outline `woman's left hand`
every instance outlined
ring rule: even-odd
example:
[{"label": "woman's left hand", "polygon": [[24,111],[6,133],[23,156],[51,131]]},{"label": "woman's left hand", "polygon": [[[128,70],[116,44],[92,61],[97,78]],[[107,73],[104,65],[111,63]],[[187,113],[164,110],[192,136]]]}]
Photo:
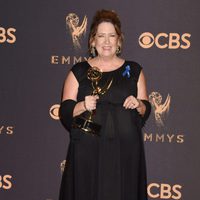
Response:
[{"label": "woman's left hand", "polygon": [[134,109],[139,107],[140,106],[140,102],[137,98],[132,95],[131,95],[129,96],[125,99],[125,100],[123,104],[123,107],[125,107],[125,109]]}]

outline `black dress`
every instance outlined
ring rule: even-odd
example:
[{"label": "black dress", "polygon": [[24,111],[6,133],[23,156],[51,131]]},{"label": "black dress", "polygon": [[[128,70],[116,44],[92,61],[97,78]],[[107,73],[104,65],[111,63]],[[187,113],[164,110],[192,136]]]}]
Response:
[{"label": "black dress", "polygon": [[[137,83],[142,67],[138,64],[131,61],[125,61],[121,67],[113,71],[108,72],[104,72],[98,85],[103,86],[107,80],[113,78],[113,82],[109,90],[98,99],[96,113],[94,117],[94,121],[102,125],[100,136],[95,136],[83,133],[81,130],[72,128],[70,132],[70,142],[68,150],[66,166],[62,180],[59,200],[147,200],[146,183],[146,172],[144,151],[143,138],[141,130],[142,127],[141,118],[136,109],[126,109],[122,106],[125,99],[130,95],[137,97]],[[88,62],[83,62],[77,64],[72,67],[72,71],[79,83],[79,85],[77,101],[83,101],[84,97],[91,94],[92,90],[91,81],[87,79],[87,71],[90,66]]]}]

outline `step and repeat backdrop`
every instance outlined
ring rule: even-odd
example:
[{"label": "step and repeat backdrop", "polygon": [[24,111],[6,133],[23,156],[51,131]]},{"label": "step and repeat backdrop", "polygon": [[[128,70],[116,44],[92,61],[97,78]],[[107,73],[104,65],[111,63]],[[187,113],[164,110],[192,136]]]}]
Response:
[{"label": "step and repeat backdrop", "polygon": [[88,59],[87,48],[87,41],[90,24],[95,11],[103,8],[117,11],[120,17],[125,38],[122,55],[126,60],[134,60],[142,65],[146,76],[149,97],[152,107],[152,113],[143,131],[146,155],[148,179],[147,191],[150,200],[195,200],[199,198],[200,176],[199,172],[200,164],[199,148],[200,136],[199,119],[200,111],[199,107],[200,97],[200,40],[199,36],[200,2],[185,0],[142,0],[138,1],[124,0],[80,1],[76,0],[20,1],[6,1],[2,0],[0,8],[0,155],[0,200],[57,200],[63,170],[67,161],[65,160],[69,142],[69,135],[59,121],[58,113],[63,83],[70,68],[76,63]]}]

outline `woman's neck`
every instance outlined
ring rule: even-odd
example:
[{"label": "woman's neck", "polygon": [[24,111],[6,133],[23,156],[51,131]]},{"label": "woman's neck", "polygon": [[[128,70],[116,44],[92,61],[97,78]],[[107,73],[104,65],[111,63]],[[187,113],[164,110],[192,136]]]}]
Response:
[{"label": "woman's neck", "polygon": [[88,60],[90,65],[94,67],[98,67],[100,69],[104,72],[105,71],[111,71],[116,69],[122,65],[124,61],[124,60],[116,56],[117,57],[100,57],[98,56],[93,59],[89,60]]},{"label": "woman's neck", "polygon": [[106,67],[112,67],[120,65],[121,59],[116,56],[112,57],[99,57],[95,58],[97,59],[96,61],[98,66],[103,68]]}]

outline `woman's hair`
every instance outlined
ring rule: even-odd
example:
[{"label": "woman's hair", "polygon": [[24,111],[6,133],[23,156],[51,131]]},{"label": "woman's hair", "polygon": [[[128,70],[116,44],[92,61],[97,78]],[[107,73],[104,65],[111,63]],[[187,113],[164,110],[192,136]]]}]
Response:
[{"label": "woman's hair", "polygon": [[[103,22],[109,22],[113,24],[117,34],[118,34],[120,43],[120,45],[122,45],[123,39],[123,34],[121,30],[121,23],[119,17],[115,11],[111,10],[103,10],[105,9],[97,11],[94,17],[91,25],[90,30],[88,41],[88,47],[90,52],[91,46],[91,44],[93,41],[97,31],[98,25]],[[121,49],[121,46],[120,47]]]}]

